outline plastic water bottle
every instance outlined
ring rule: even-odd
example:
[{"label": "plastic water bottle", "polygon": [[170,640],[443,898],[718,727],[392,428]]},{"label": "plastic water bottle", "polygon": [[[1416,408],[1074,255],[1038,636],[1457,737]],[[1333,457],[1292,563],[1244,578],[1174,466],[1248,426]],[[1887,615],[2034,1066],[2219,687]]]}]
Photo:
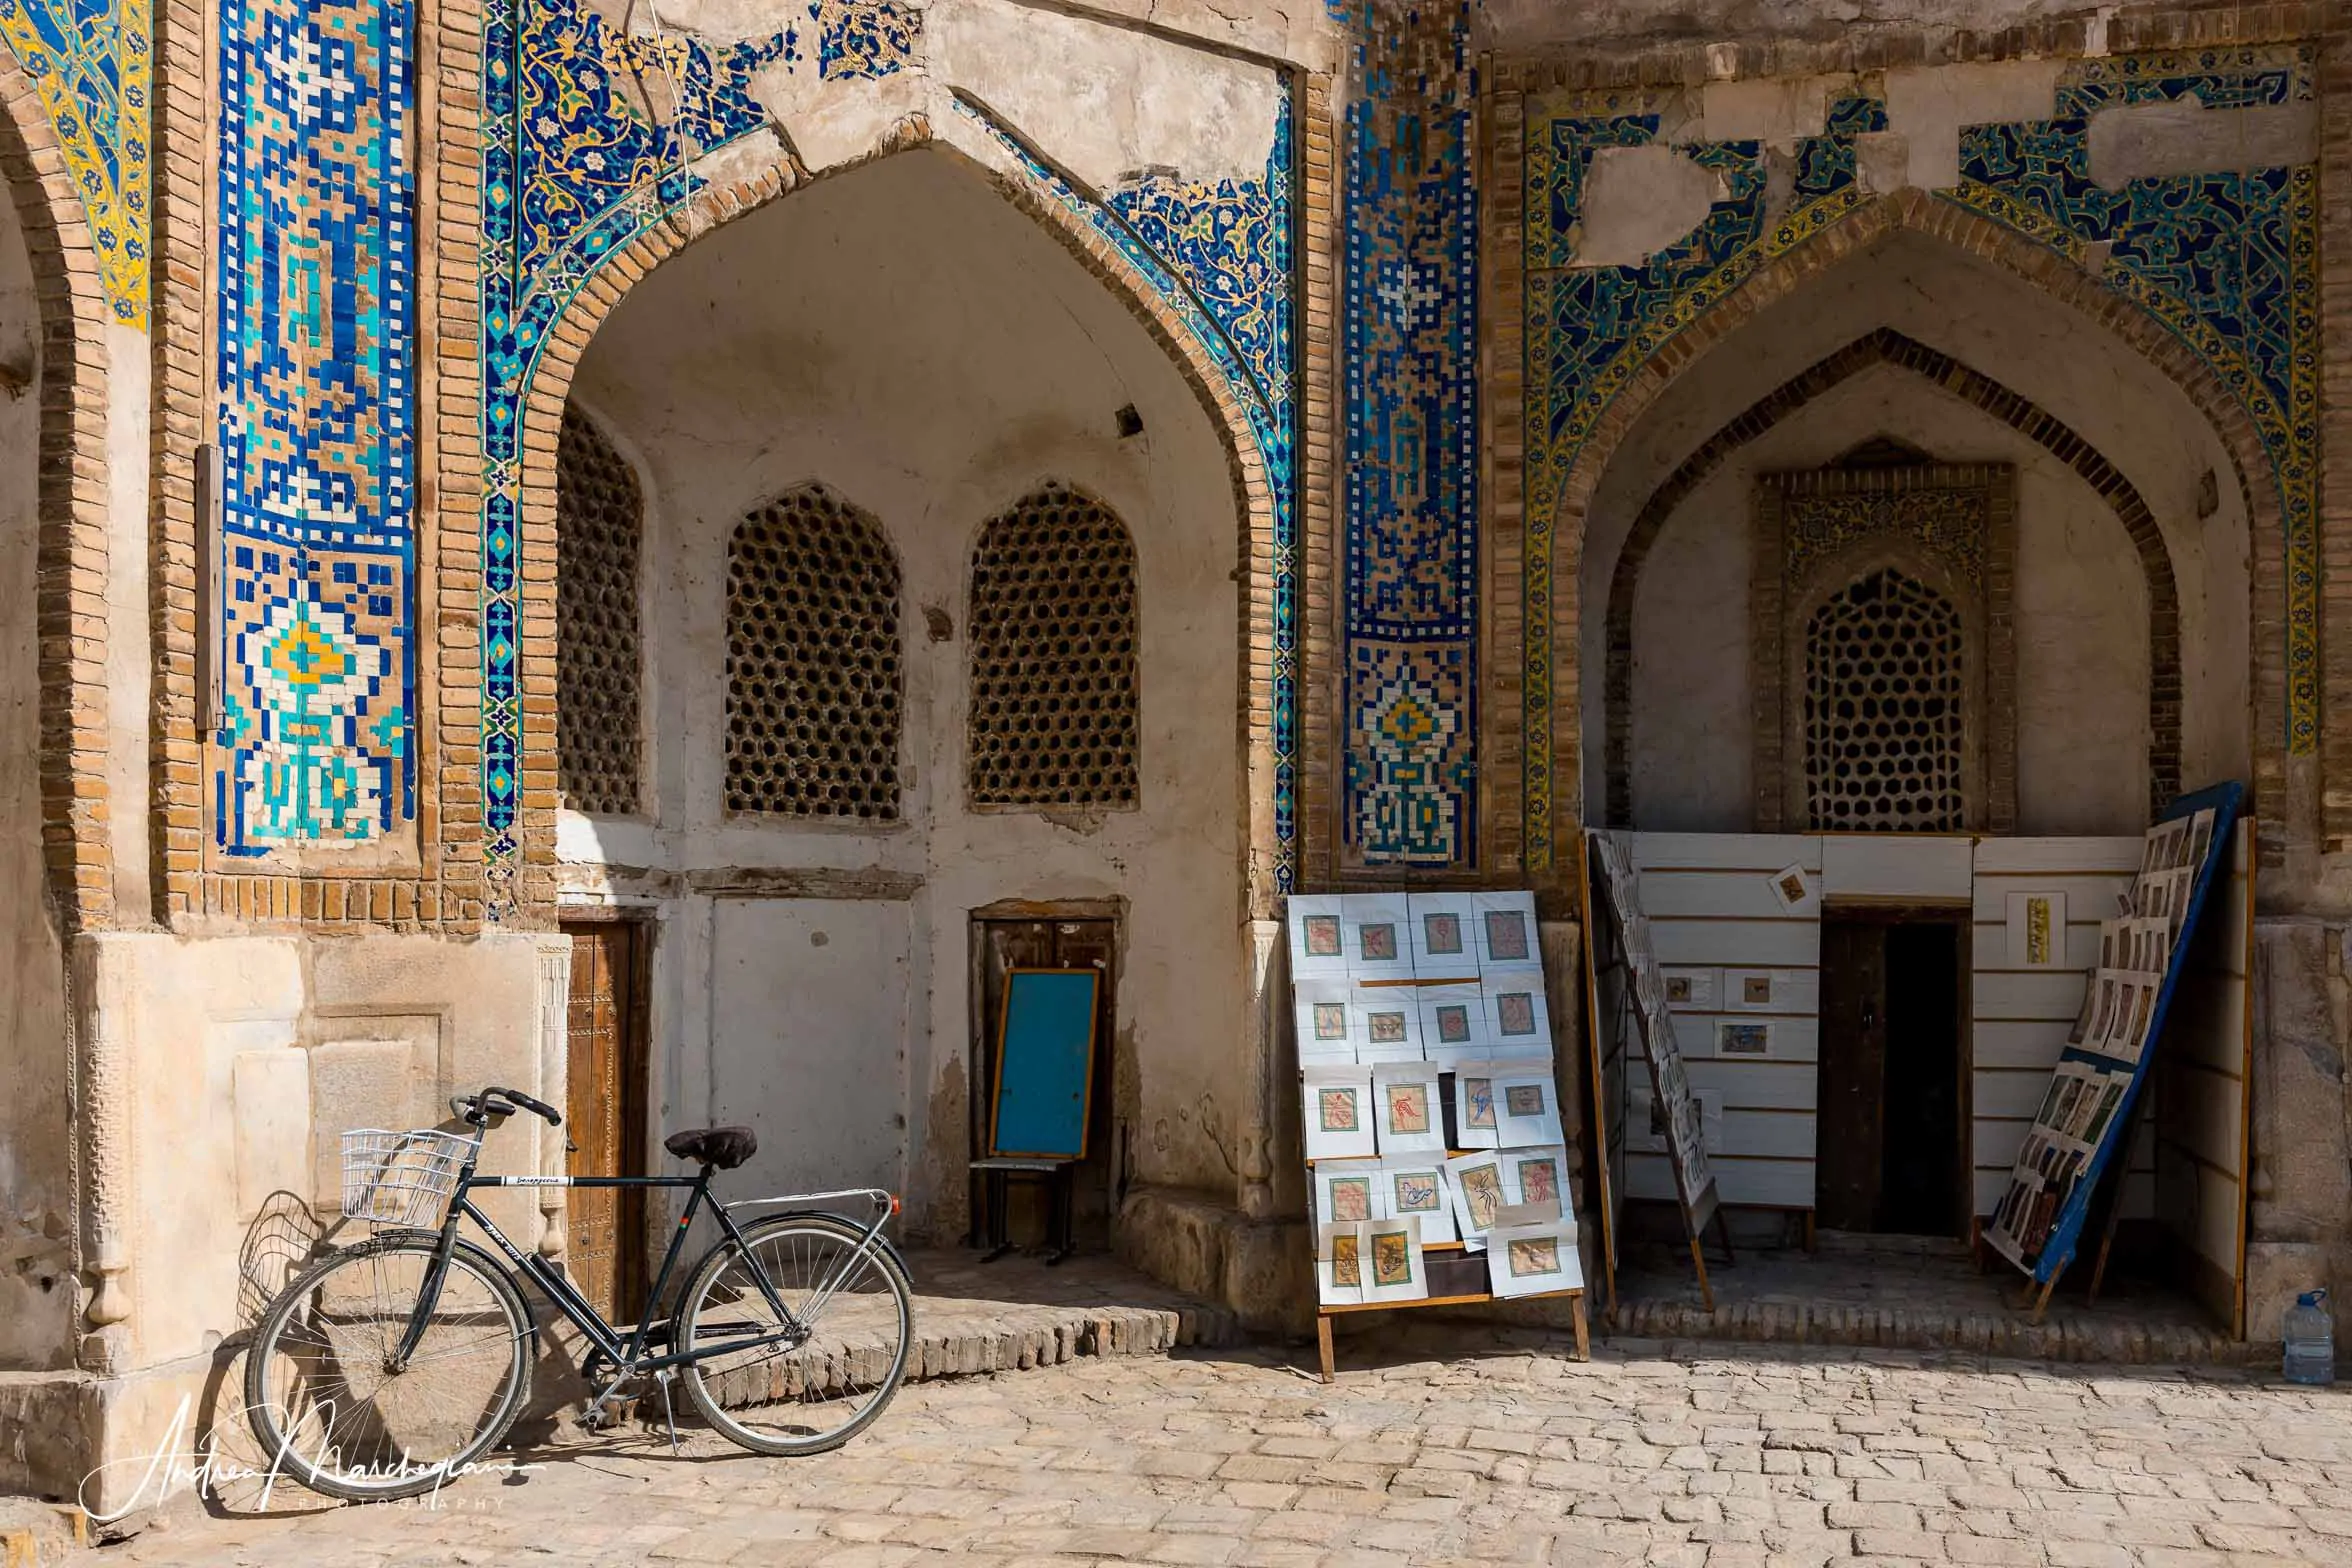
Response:
[{"label": "plastic water bottle", "polygon": [[2283,1375],[2288,1382],[2307,1385],[2332,1385],[2335,1373],[2332,1320],[2325,1304],[2328,1292],[2323,1289],[2303,1293],[2285,1315]]}]

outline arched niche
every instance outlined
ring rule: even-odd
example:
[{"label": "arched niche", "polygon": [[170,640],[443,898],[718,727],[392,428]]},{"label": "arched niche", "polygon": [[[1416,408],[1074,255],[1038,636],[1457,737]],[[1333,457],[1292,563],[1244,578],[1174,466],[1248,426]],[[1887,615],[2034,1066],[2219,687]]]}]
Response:
[{"label": "arched niche", "polygon": [[[2173,779],[2159,737],[2177,725],[2180,780],[2247,776],[2255,743],[2248,504],[2235,455],[2172,376],[2067,302],[1933,235],[1900,227],[1818,271],[1716,339],[1649,402],[1614,448],[1593,490],[1581,567],[1582,740],[1587,813],[1647,825],[1706,829],[1745,825],[1755,788],[1745,756],[1752,719],[1744,647],[1748,564],[1741,551],[1706,547],[1700,535],[1736,524],[1757,473],[1825,464],[1860,440],[1891,435],[1944,461],[2010,463],[2019,469],[2019,644],[2019,831],[2129,831]],[[1711,696],[1685,714],[1684,775],[1725,739],[1705,732],[1720,717],[1733,733],[1709,786],[1681,802],[1642,792],[1643,697],[1640,601],[1695,570],[1729,625],[1682,605],[1685,637],[1715,642]],[[2098,688],[2099,789],[2068,801],[2052,770],[2083,765],[2082,732],[2064,746],[2063,689]],[[2093,658],[2064,629],[2087,618],[2103,627]],[[2087,574],[2101,579],[2096,603],[2065,583]],[[2116,630],[2127,610],[2137,632]],[[2128,705],[2130,734],[2114,722]]]}]

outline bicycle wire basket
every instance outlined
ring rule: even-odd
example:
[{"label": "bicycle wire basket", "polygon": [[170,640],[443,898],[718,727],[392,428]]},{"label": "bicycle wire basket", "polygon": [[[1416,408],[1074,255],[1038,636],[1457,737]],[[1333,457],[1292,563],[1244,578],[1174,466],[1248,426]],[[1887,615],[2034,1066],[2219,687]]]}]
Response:
[{"label": "bicycle wire basket", "polygon": [[439,1225],[473,1141],[432,1129],[401,1131],[358,1129],[341,1134],[343,1178],[342,1211],[347,1217],[386,1226],[430,1228]]}]

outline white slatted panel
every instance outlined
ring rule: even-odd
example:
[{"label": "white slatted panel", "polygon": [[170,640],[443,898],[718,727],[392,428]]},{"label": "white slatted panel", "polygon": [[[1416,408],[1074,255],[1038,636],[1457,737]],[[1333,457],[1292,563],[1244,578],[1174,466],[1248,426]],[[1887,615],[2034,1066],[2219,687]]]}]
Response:
[{"label": "white slatted panel", "polygon": [[[1717,1157],[1710,1155],[1722,1202],[1775,1208],[1812,1209],[1815,1199],[1814,1160],[1788,1160]],[[1676,1198],[1671,1167],[1664,1156],[1636,1152],[1628,1155],[1628,1194],[1635,1199],[1670,1202]],[[1729,1196],[1734,1190],[1744,1196]]]},{"label": "white slatted panel", "polygon": [[[2081,1002],[2087,974],[2098,962],[2098,922],[2113,917],[2140,863],[2144,842],[2137,838],[1984,839],[1975,843],[1972,946],[1973,1157],[1976,1213],[1987,1214],[1998,1204],[2019,1147],[2045,1094]],[[2009,893],[2061,891],[2066,895],[2065,969],[2011,969],[2006,914]],[[2143,1137],[2133,1143],[2123,1193],[2125,1218],[2147,1218],[2154,1214],[2154,1140]]]},{"label": "white slatted panel", "polygon": [[[1795,864],[1817,880],[1822,864],[1822,840],[1809,836],[1636,834],[1628,839],[1660,964],[1714,970],[1716,998],[1710,1011],[1675,1011],[1675,1029],[1693,1087],[1705,1100],[1720,1096],[1721,1121],[1710,1120],[1708,1149],[1722,1203],[1806,1209],[1813,1205],[1820,940],[1817,897],[1791,913],[1772,890],[1771,875]],[[1647,1135],[1647,1086],[1636,1096],[1629,1137],[1629,1189],[1636,1198],[1674,1198],[1670,1168]],[[1773,1031],[1769,1058],[1717,1058],[1717,1025],[1766,1024]],[[1770,980],[1771,1002],[1754,1007],[1736,1003],[1742,975],[1761,972]]]},{"label": "white slatted panel", "polygon": [[1936,902],[1968,899],[1973,868],[1972,840],[1964,836],[1829,835],[1822,842],[1822,882],[1824,899]]},{"label": "white slatted panel", "polygon": [[2192,1286],[2217,1318],[2244,1334],[2238,1284],[2244,1268],[2246,1067],[2249,1019],[2253,824],[2242,820],[2236,828],[2223,876],[2208,893],[2182,982],[2176,989],[2157,1070],[2164,1089],[2157,1102],[2158,1214],[2168,1233],[2200,1263]]}]

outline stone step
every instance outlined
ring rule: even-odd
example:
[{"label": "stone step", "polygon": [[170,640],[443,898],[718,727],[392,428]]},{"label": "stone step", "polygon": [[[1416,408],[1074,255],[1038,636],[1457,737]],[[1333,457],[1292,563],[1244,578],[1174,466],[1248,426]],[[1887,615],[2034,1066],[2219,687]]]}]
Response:
[{"label": "stone step", "polygon": [[2026,1310],[1981,1311],[1927,1306],[1888,1307],[1832,1301],[1726,1300],[1713,1312],[1690,1300],[1621,1299],[1616,1320],[1605,1335],[1650,1340],[1700,1340],[1967,1352],[2008,1359],[2151,1365],[2250,1365],[2276,1358],[2277,1347],[2234,1341],[2216,1329],[2177,1320],[2151,1320],[2124,1312],[2073,1311],[2034,1323]]}]

